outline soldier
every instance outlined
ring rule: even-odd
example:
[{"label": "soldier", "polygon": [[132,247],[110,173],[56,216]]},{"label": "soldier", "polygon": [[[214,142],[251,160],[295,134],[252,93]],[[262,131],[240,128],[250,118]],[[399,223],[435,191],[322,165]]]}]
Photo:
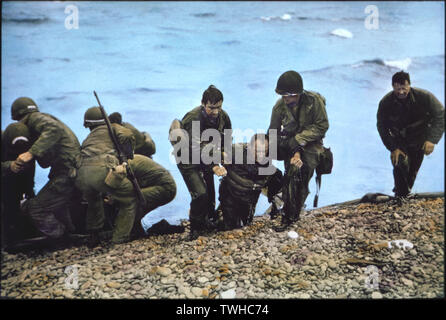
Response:
[{"label": "soldier", "polygon": [[424,156],[432,153],[435,145],[439,142],[444,131],[444,108],[432,93],[418,88],[411,87],[409,74],[403,71],[394,74],[392,78],[393,91],[386,94],[380,102],[377,114],[377,128],[384,145],[391,153],[391,161],[393,166],[394,184],[393,192],[400,203],[410,196],[419,169],[422,163]]},{"label": "soldier", "polygon": [[2,134],[2,147],[1,151],[2,169],[2,203],[1,219],[2,223],[2,244],[6,247],[10,244],[18,240],[31,237],[37,234],[29,218],[21,213],[20,204],[23,199],[30,199],[35,197],[34,186],[35,164],[34,159],[23,166],[18,165],[16,159],[19,155],[27,151],[31,145],[31,137],[28,129],[22,122],[16,122],[9,125]]},{"label": "soldier", "polygon": [[[127,242],[134,223],[137,209],[137,198],[131,181],[126,177],[121,180],[118,188],[112,188],[106,184],[105,180],[110,171],[116,168],[120,169],[116,150],[106,124],[99,107],[91,107],[84,113],[84,126],[90,129],[90,133],[81,145],[82,163],[76,181],[76,186],[82,191],[84,198],[88,201],[87,218],[87,231],[90,235],[88,247],[94,247],[98,245],[100,241],[99,232],[103,229],[105,217],[103,203],[103,194],[108,193],[111,197],[119,206],[119,212],[116,218],[112,236],[112,243],[120,243]],[[130,155],[134,147],[135,139],[131,131],[117,124],[112,124],[112,127],[119,143],[123,146],[127,155]]]},{"label": "soldier", "polygon": [[[268,135],[263,134],[256,134],[251,139],[250,144],[233,144],[232,159],[231,164],[224,164],[228,174],[221,181],[219,192],[219,197],[221,209],[223,213],[224,229],[229,230],[251,224],[253,219],[257,202],[260,194],[263,188],[267,188],[268,201],[271,203],[274,197],[281,189],[282,172],[274,167],[271,174],[264,174],[259,170],[268,166],[268,162],[265,161],[268,155],[269,145]],[[237,163],[237,154],[243,154],[243,163]]]},{"label": "soldier", "polygon": [[[132,234],[137,238],[146,235],[141,223],[141,219],[147,214],[157,208],[168,203],[174,199],[176,194],[176,184],[170,172],[160,165],[148,157],[139,154],[135,154],[133,159],[128,163],[132,169],[140,187],[145,199],[145,205],[138,208],[133,228]],[[125,177],[125,169],[117,167],[106,180],[106,184],[115,189],[120,188],[122,179]]]},{"label": "soldier", "polygon": [[[184,130],[188,133],[189,141],[189,160],[187,163],[179,162],[178,166],[192,198],[190,206],[190,217],[191,239],[197,238],[200,233],[213,230],[215,226],[210,219],[216,220],[215,205],[215,197],[214,174],[220,177],[226,175],[226,169],[220,165],[221,161],[221,157],[216,161],[206,164],[201,156],[201,151],[213,141],[201,141],[201,134],[207,129],[212,129],[217,130],[220,137],[220,143],[218,147],[220,151],[224,151],[225,139],[231,140],[232,134],[225,136],[224,129],[232,129],[230,119],[227,113],[222,109],[223,97],[222,92],[212,85],[204,91],[202,98],[201,105],[193,109],[184,116],[181,122]],[[193,127],[199,126],[199,131],[194,132]],[[199,156],[199,161],[195,164],[194,157]],[[214,145],[218,142],[214,141]]]},{"label": "soldier", "polygon": [[36,159],[40,166],[44,168],[50,167],[49,180],[34,198],[28,199],[22,206],[23,212],[29,216],[38,230],[48,237],[53,238],[59,238],[74,231],[74,229],[68,208],[74,188],[74,180],[81,161],[79,141],[71,130],[62,122],[52,115],[39,112],[38,107],[31,98],[22,97],[15,100],[11,108],[12,119],[17,120],[26,126],[30,132],[32,145],[29,150],[20,154],[17,158],[16,163],[20,167]]},{"label": "soldier", "polygon": [[309,192],[308,184],[319,162],[320,155],[324,152],[322,141],[329,126],[325,106],[325,99],[318,93],[303,89],[303,83],[300,74],[294,71],[287,71],[279,77],[275,92],[282,96],[273,107],[269,129],[275,129],[280,136],[278,143],[279,147],[278,154],[279,160],[284,160],[285,170],[285,175],[283,188],[284,214],[281,226],[277,227],[275,231],[283,231],[291,224],[297,221]]},{"label": "soldier", "polygon": [[136,140],[135,143],[135,149],[134,153],[144,155],[148,157],[152,158],[152,156],[156,151],[156,147],[154,142],[149,133],[145,132],[141,132],[134,127],[134,126],[127,122],[122,122],[122,117],[119,112],[115,112],[111,114],[110,113],[109,118],[110,122],[119,124],[131,130],[134,135]]}]

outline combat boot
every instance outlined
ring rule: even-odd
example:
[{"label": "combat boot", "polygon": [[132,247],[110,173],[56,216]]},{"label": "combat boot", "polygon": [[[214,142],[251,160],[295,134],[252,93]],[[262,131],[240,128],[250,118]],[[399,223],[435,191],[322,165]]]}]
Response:
[{"label": "combat boot", "polygon": [[92,231],[89,233],[89,237],[87,241],[87,247],[89,248],[93,248],[97,247],[100,243],[101,242],[100,239],[99,231],[97,229],[96,231]]}]

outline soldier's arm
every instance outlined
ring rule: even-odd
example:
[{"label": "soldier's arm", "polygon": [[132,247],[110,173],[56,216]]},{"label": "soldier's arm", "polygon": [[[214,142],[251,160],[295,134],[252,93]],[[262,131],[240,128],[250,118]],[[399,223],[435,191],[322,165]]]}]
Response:
[{"label": "soldier's arm", "polygon": [[278,109],[278,106],[280,102],[280,99],[279,99],[273,108],[270,120],[270,124],[268,130],[269,133],[269,130],[273,129],[277,130],[277,136],[279,136],[281,128],[281,120],[280,113]]},{"label": "soldier's arm", "polygon": [[385,104],[382,99],[379,104],[377,115],[377,129],[383,143],[388,150],[392,152],[398,148],[397,142],[395,138],[390,135],[390,133],[389,129],[385,124],[387,120],[386,118],[385,109]]},{"label": "soldier's arm", "polygon": [[323,138],[325,134],[329,127],[328,117],[324,106],[322,102],[316,97],[313,106],[314,110],[313,115],[312,124],[309,125],[303,128],[301,132],[295,135],[294,139],[300,146],[304,146],[311,142],[317,141]]},{"label": "soldier's arm", "polygon": [[26,125],[30,128],[39,133],[39,137],[34,143],[28,151],[30,153],[35,157],[42,157],[52,148],[56,145],[62,136],[64,132],[64,130],[59,124],[56,120],[49,116],[41,113],[30,113],[26,121]]},{"label": "soldier's arm", "polygon": [[428,105],[428,110],[432,117],[432,120],[428,129],[427,136],[427,140],[435,144],[437,144],[441,138],[443,134],[444,130],[444,107],[440,102],[433,94],[429,94],[428,98],[427,107]]},{"label": "soldier's arm", "polygon": [[136,139],[132,131],[132,130],[129,129],[118,124],[112,123],[112,127],[119,144],[122,146],[126,146],[126,145],[134,151]]}]

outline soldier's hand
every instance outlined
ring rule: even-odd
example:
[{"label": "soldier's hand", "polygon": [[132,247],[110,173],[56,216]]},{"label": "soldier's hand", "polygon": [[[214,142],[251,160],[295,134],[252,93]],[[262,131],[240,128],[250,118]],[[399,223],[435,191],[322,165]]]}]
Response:
[{"label": "soldier's hand", "polygon": [[12,161],[10,166],[10,170],[14,173],[17,173],[23,170],[24,168],[24,166],[20,164],[16,161]]},{"label": "soldier's hand", "polygon": [[399,158],[401,155],[405,158],[407,158],[407,156],[404,152],[399,149],[395,149],[391,154],[391,159],[392,163],[394,166],[398,165]]},{"label": "soldier's hand", "polygon": [[220,166],[214,166],[213,169],[213,171],[217,176],[222,177],[226,176],[227,172],[225,168]]},{"label": "soldier's hand", "polygon": [[434,148],[435,145],[429,141],[425,141],[424,146],[423,144],[422,150],[423,150],[425,155],[429,155],[433,152]]},{"label": "soldier's hand", "polygon": [[296,152],[292,158],[291,157],[290,163],[293,165],[298,166],[296,167],[301,168],[303,164],[303,160],[302,162],[300,154],[299,152]]},{"label": "soldier's hand", "polygon": [[124,162],[124,163],[115,167],[114,169],[117,174],[126,174],[126,167],[127,163]]},{"label": "soldier's hand", "polygon": [[231,163],[231,159],[232,160],[229,156],[229,154],[223,151],[222,154],[223,163]]},{"label": "soldier's hand", "polygon": [[17,157],[16,161],[17,161],[19,165],[22,165],[27,163],[32,160],[34,156],[28,151],[26,152],[21,154]]}]

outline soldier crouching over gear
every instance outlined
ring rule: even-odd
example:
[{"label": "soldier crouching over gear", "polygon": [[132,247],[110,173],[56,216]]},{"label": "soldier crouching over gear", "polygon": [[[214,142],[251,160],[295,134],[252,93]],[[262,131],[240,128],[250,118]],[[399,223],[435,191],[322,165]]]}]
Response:
[{"label": "soldier crouching over gear", "polygon": [[[223,178],[220,185],[219,194],[220,207],[223,213],[224,229],[228,230],[248,225],[252,222],[259,196],[263,188],[267,188],[268,201],[271,203],[274,197],[280,190],[282,186],[282,172],[276,168],[270,171],[271,174],[262,173],[261,168],[265,168],[269,165],[266,158],[268,156],[269,144],[268,136],[264,134],[256,134],[251,139],[250,144],[234,144],[232,151],[232,159],[231,164],[224,164],[228,174]],[[243,155],[241,163],[237,163],[237,154]]]},{"label": "soldier crouching over gear", "polygon": [[[76,186],[82,191],[84,198],[88,201],[87,218],[87,230],[90,234],[89,246],[93,247],[99,244],[99,232],[103,229],[105,219],[103,203],[103,194],[108,193],[111,197],[119,206],[119,212],[116,218],[112,236],[112,243],[120,243],[128,241],[130,233],[133,227],[137,209],[138,201],[131,181],[125,176],[120,183],[119,188],[113,189],[106,184],[105,180],[110,171],[119,165],[118,155],[99,107],[91,107],[85,112],[84,119],[84,126],[90,129],[90,133],[83,142],[81,148],[82,162],[76,181]],[[133,151],[135,138],[130,130],[117,124],[111,124],[118,141],[125,150],[126,155]]]},{"label": "soldier crouching over gear", "polygon": [[1,152],[2,170],[2,188],[1,207],[2,244],[5,248],[16,241],[38,235],[37,230],[33,227],[32,222],[29,218],[21,213],[20,204],[23,198],[28,199],[35,197],[34,188],[35,162],[33,159],[24,166],[19,166],[15,160],[21,154],[29,150],[31,143],[31,137],[28,128],[20,122],[16,122],[9,125],[2,134]]},{"label": "soldier crouching over gear", "polygon": [[[140,221],[145,215],[159,207],[168,203],[174,199],[176,194],[176,185],[174,180],[169,171],[148,157],[139,154],[135,154],[133,159],[128,161],[128,165],[131,167],[140,187],[145,199],[145,205],[138,208],[134,223],[132,234],[135,238],[145,236],[145,232]],[[125,168],[121,165],[110,172],[105,181],[108,186],[114,189],[120,189],[122,181],[125,177]]]},{"label": "soldier crouching over gear", "polygon": [[152,155],[156,153],[156,146],[154,142],[149,133],[145,132],[141,132],[137,129],[131,124],[127,122],[122,122],[122,115],[118,112],[114,112],[109,115],[109,119],[111,123],[116,123],[122,126],[131,130],[135,137],[135,148],[134,153],[143,155],[152,158]]},{"label": "soldier crouching over gear", "polygon": [[309,182],[315,170],[324,151],[322,141],[329,126],[328,120],[325,108],[325,98],[318,93],[303,89],[302,77],[296,71],[287,71],[279,77],[275,92],[282,96],[273,108],[269,130],[275,129],[280,137],[278,143],[279,147],[278,154],[279,160],[284,160],[285,170],[285,175],[283,188],[284,214],[281,226],[277,227],[275,231],[283,231],[291,224],[298,220],[302,208],[309,193]]},{"label": "soldier crouching over gear", "polygon": [[48,114],[39,112],[38,108],[34,101],[29,98],[22,97],[15,100],[11,107],[12,119],[17,120],[26,126],[30,132],[32,144],[29,150],[19,155],[16,160],[17,166],[22,166],[36,159],[40,166],[44,168],[50,167],[49,180],[34,198],[28,199],[22,206],[22,211],[30,217],[38,230],[48,237],[53,238],[59,238],[74,231],[74,228],[68,208],[74,188],[74,180],[81,161],[79,141],[72,131],[62,122],[53,116]]},{"label": "soldier crouching over gear", "polygon": [[424,156],[433,153],[434,145],[438,143],[444,133],[444,108],[431,92],[417,88],[411,87],[409,74],[402,71],[394,74],[392,78],[393,90],[384,96],[380,102],[377,114],[377,128],[384,145],[391,153],[391,159],[393,167],[395,197],[401,202],[409,196]]}]

